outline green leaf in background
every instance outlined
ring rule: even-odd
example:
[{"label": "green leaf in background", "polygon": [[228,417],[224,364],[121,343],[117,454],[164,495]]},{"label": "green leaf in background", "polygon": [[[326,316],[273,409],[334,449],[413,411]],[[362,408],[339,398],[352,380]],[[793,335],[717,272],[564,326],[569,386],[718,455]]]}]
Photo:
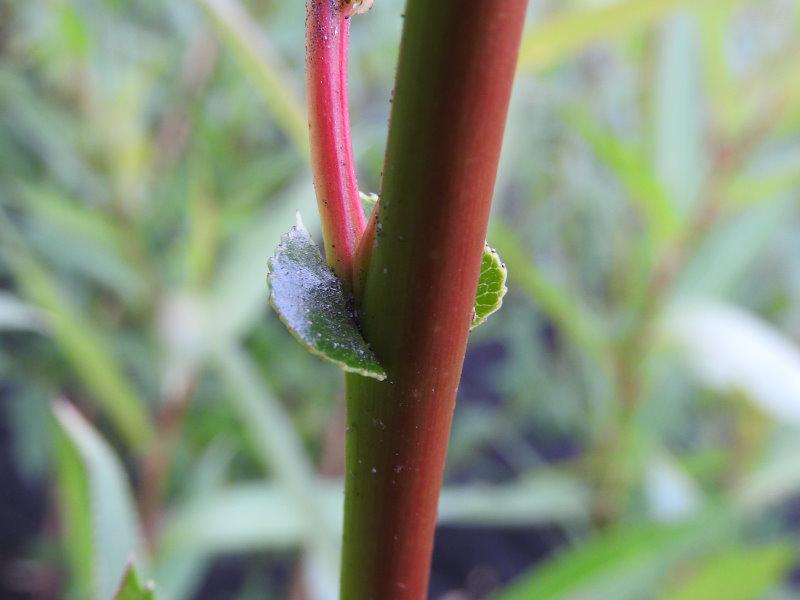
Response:
[{"label": "green leaf in background", "polygon": [[556,16],[545,21],[526,32],[521,49],[519,65],[522,70],[539,70],[554,66],[572,57],[591,43],[616,39],[655,22],[678,9],[729,0],[625,0]]},{"label": "green leaf in background", "polygon": [[231,402],[253,443],[261,462],[290,495],[292,505],[303,513],[304,538],[308,545],[309,556],[314,556],[318,568],[316,576],[319,581],[324,581],[322,589],[335,589],[339,563],[340,536],[335,533],[336,525],[328,522],[326,512],[313,486],[313,465],[307,456],[301,439],[294,427],[290,416],[261,377],[248,353],[236,345],[225,346],[221,344],[216,351],[217,364],[231,387]]},{"label": "green leaf in background", "polygon": [[[270,482],[240,484],[215,491],[200,499],[190,501],[172,514],[163,541],[159,563],[196,551],[209,555],[249,551],[294,549],[303,543],[308,525],[302,508],[287,488]],[[530,475],[519,481],[501,485],[475,484],[449,486],[442,489],[439,504],[438,522],[453,525],[480,527],[526,527],[557,522],[585,522],[589,513],[589,495],[587,487],[568,475],[552,472]],[[312,484],[316,507],[328,523],[336,524],[336,535],[341,535],[343,508],[342,482],[316,479]]]},{"label": "green leaf in background", "polygon": [[4,214],[0,213],[0,248],[17,278],[25,296],[41,313],[50,334],[96,401],[131,446],[138,449],[143,447],[153,438],[153,431],[143,402],[130,385],[120,365],[115,361],[106,341],[93,322],[79,313],[63,293],[51,272],[29,252]]},{"label": "green leaf in background", "polygon": [[69,533],[67,550],[77,571],[78,579],[76,583],[83,597],[101,600],[113,598],[126,567],[133,557],[141,564],[144,560],[139,523],[127,477],[123,466],[113,450],[72,405],[64,401],[58,401],[53,408],[62,446],[58,457],[59,479],[61,486],[61,504],[66,528]]},{"label": "green leaf in background", "polygon": [[578,598],[582,600],[603,600],[647,597],[645,592],[653,590],[669,567],[702,551],[719,533],[727,522],[723,514],[706,514],[702,518],[677,524],[661,524],[643,523],[620,526],[561,554],[494,596],[491,600],[562,600]]},{"label": "green leaf in background", "polygon": [[707,600],[711,598],[723,598],[727,600],[750,600],[761,597],[772,587],[778,583],[792,565],[796,553],[788,544],[774,544],[765,547],[741,548],[723,552],[710,558],[699,566],[692,575],[676,584],[662,596],[663,600]]},{"label": "green leaf in background", "polygon": [[529,527],[535,525],[558,523],[585,523],[590,513],[590,490],[580,481],[565,473],[543,468],[537,472],[508,483],[497,485],[478,483],[446,486],[441,490],[437,520],[441,524],[478,527]]},{"label": "green leaf in background", "polygon": [[316,212],[316,200],[313,193],[309,193],[313,185],[310,177],[302,178],[272,201],[265,209],[253,214],[232,239],[217,268],[211,288],[209,300],[212,314],[208,321],[213,327],[212,339],[237,340],[249,332],[263,316],[266,307],[263,298],[263,265],[269,260],[272,250],[280,241],[285,231],[281,224],[290,221],[297,213]]},{"label": "green leaf in background", "polygon": [[55,460],[58,489],[58,505],[65,553],[69,567],[70,579],[67,586],[77,597],[92,598],[93,580],[93,550],[89,484],[85,467],[74,444],[63,428],[59,427],[54,443]]},{"label": "green leaf in background", "polygon": [[753,470],[737,482],[733,495],[733,500],[737,508],[745,514],[763,514],[774,509],[790,498],[796,497],[800,490],[800,463],[797,459],[800,454],[800,443],[794,429],[788,429],[786,436],[771,444],[770,448],[759,457]]},{"label": "green leaf in background", "polygon": [[690,14],[681,13],[664,22],[662,28],[656,72],[656,92],[654,97],[653,136],[655,172],[677,209],[684,215],[690,214],[695,207],[708,166],[707,162],[708,151],[702,125],[700,76],[699,69],[699,30],[697,20]]},{"label": "green leaf in background", "polygon": [[145,278],[138,268],[126,255],[125,248],[130,242],[123,225],[116,222],[96,206],[80,202],[49,186],[26,183],[14,185],[11,196],[15,207],[22,211],[28,240],[36,254],[41,256],[50,264],[84,276],[113,292],[123,301],[135,304],[143,298],[146,290]]},{"label": "green leaf in background", "polygon": [[149,583],[142,584],[133,564],[129,564],[126,570],[121,584],[113,600],[154,600],[153,584]]},{"label": "green leaf in background", "polygon": [[[291,550],[301,545],[306,538],[307,525],[301,507],[285,487],[269,483],[252,483],[233,486],[212,493],[198,500],[191,501],[171,516],[164,538],[161,552],[167,557],[174,556],[180,557],[191,551],[199,551],[208,555],[268,549],[273,550]],[[329,523],[341,523],[342,505],[342,489],[340,484],[316,485],[313,491],[317,507],[323,509]]]},{"label": "green leaf in background", "polygon": [[573,342],[579,347],[587,349],[598,355],[605,351],[602,344],[604,331],[598,324],[599,318],[593,314],[576,299],[580,297],[580,291],[564,288],[555,282],[531,259],[519,235],[506,224],[496,219],[490,229],[490,234],[497,242],[515,275],[516,289],[521,289],[558,327]]},{"label": "green leaf in background", "polygon": [[23,142],[25,151],[39,157],[55,180],[69,189],[79,191],[82,197],[96,199],[103,193],[101,184],[96,174],[91,170],[81,154],[75,151],[72,123],[39,93],[32,84],[15,72],[6,68],[0,68],[0,96],[4,99],[16,98],[16,102],[4,105],[5,121]]},{"label": "green leaf in background", "polygon": [[360,333],[347,297],[338,278],[324,261],[317,246],[301,222],[298,214],[298,222],[282,239],[268,265],[271,303],[290,332],[312,353],[336,365],[346,371],[381,380],[386,379],[386,373]]},{"label": "green leaf in background", "polygon": [[672,308],[662,324],[662,336],[678,349],[689,367],[708,388],[723,392],[741,392],[760,409],[778,422],[797,426],[800,422],[800,350],[793,341],[773,326],[747,310],[723,303],[695,301],[680,303]]},{"label": "green leaf in background", "polygon": [[481,325],[490,315],[499,310],[503,303],[503,299],[507,292],[507,270],[505,265],[501,260],[496,250],[485,244],[482,257],[480,275],[475,299],[474,312],[471,329]]},{"label": "green leaf in background", "polygon": [[43,330],[44,319],[37,309],[12,294],[0,291],[0,331],[7,330],[24,330],[39,331]]},{"label": "green leaf in background", "polygon": [[570,116],[570,121],[583,136],[597,156],[617,177],[631,201],[642,214],[648,224],[648,228],[659,243],[673,239],[682,226],[680,216],[668,194],[655,175],[639,149],[628,145],[610,132],[604,130],[583,111],[574,111]]},{"label": "green leaf in background", "polygon": [[719,129],[729,135],[733,134],[742,124],[744,115],[742,97],[736,85],[736,80],[730,67],[727,46],[727,31],[731,18],[731,5],[712,3],[704,7],[700,12],[700,18],[702,31],[701,42],[704,88],[714,109],[714,119]]},{"label": "green leaf in background", "polygon": [[678,279],[675,293],[676,297],[683,299],[700,298],[722,298],[737,296],[735,292],[753,287],[749,276],[758,260],[768,250],[777,230],[790,218],[796,203],[795,196],[786,195],[780,200],[762,203],[736,213],[721,222],[705,236],[685,265]]},{"label": "green leaf in background", "polygon": [[254,80],[277,124],[292,142],[300,154],[305,157],[309,155],[308,129],[302,102],[289,84],[288,70],[271,46],[263,33],[239,0],[199,0],[210,16],[212,22],[243,67]]}]

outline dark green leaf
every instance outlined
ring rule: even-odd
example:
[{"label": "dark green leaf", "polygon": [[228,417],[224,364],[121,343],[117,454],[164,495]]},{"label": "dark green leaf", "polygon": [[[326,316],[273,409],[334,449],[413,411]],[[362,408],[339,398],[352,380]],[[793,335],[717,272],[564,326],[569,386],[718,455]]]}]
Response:
[{"label": "dark green leaf", "polygon": [[268,261],[268,281],[270,285],[270,302],[291,333],[312,353],[335,364],[346,371],[381,380],[386,379],[386,373],[360,333],[349,301],[338,278],[324,261],[317,246],[302,224],[298,216],[298,224],[282,237],[273,257]]}]

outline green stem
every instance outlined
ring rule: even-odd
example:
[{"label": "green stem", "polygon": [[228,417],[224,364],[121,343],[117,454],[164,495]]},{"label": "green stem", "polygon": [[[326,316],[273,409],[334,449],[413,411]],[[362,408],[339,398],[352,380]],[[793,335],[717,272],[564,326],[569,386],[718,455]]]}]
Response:
[{"label": "green stem", "polygon": [[359,288],[360,321],[364,332],[390,376],[385,383],[354,376],[347,377],[348,405],[346,459],[345,525],[341,596],[343,600],[419,599],[426,597],[436,511],[455,396],[463,362],[505,121],[527,0],[505,0],[501,2],[408,0],[387,150],[380,211],[363,283]]}]

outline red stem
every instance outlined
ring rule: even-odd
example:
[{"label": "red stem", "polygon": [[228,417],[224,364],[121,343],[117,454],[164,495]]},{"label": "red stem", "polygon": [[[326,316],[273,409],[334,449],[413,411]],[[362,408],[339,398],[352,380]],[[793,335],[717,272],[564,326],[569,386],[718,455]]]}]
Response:
[{"label": "red stem", "polygon": [[452,414],[466,345],[512,82],[528,0],[408,0],[389,135],[379,216],[359,296],[361,328],[390,376],[383,382],[348,374],[348,396],[344,541],[341,596],[343,600],[419,600],[426,597],[436,513]]},{"label": "red stem", "polygon": [[328,262],[345,285],[349,287],[352,280],[353,260],[358,242],[365,228],[366,221],[359,197],[353,157],[349,118],[347,73],[350,18],[348,7],[342,8],[337,0],[307,0],[307,85],[312,169]]}]

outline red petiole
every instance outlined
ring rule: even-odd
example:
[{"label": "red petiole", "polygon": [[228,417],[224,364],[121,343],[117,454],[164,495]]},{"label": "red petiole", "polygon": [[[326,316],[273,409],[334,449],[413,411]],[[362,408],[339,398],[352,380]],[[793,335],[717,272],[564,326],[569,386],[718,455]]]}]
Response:
[{"label": "red petiole", "polygon": [[352,148],[348,107],[348,88],[347,77],[350,18],[357,9],[349,3],[342,3],[338,0],[307,0],[307,87],[312,167],[328,262],[347,288],[352,286],[354,257],[358,243],[365,229],[366,219],[360,202]]}]

